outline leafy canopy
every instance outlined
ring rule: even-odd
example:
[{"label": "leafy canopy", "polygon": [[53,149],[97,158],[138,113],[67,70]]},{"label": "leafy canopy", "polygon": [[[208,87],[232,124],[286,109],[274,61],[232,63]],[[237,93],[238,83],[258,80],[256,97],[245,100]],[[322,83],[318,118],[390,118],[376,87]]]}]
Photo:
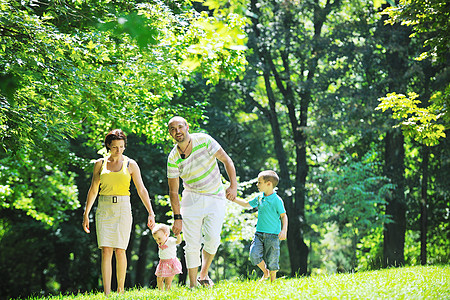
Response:
[{"label": "leafy canopy", "polygon": [[[402,120],[401,126],[406,135],[411,136],[418,141],[429,146],[439,144],[439,139],[445,137],[444,131],[450,126],[450,115],[448,108],[450,101],[450,84],[448,80],[448,75],[444,75],[443,84],[434,91],[430,99],[416,100],[421,98],[414,92],[407,96],[390,92],[386,97],[378,99],[382,102],[377,106],[384,111],[391,108],[394,113],[393,118]],[[437,0],[426,1],[418,0],[400,0],[398,6],[389,6],[382,12],[389,17],[384,23],[392,25],[397,23],[411,27],[413,31],[410,38],[419,38],[423,40],[424,51],[415,59],[420,61],[428,58],[435,64],[441,64],[448,69],[448,55],[450,48],[450,25],[447,1]]]},{"label": "leafy canopy", "polygon": [[[76,0],[39,2],[30,0],[20,1],[0,0],[0,142],[2,151],[0,155],[0,199],[3,203],[1,208],[22,211],[52,226],[61,211],[78,207],[76,189],[73,183],[74,176],[67,171],[69,164],[76,164],[77,157],[70,153],[69,142],[82,135],[91,145],[100,150],[104,133],[113,128],[121,128],[126,132],[146,136],[149,143],[167,141],[166,122],[175,114],[189,115],[192,121],[201,119],[204,103],[197,101],[187,106],[172,101],[173,96],[183,93],[183,83],[194,73],[199,72],[213,84],[221,78],[236,78],[245,66],[244,46],[245,36],[242,30],[245,20],[236,14],[216,16],[196,11],[189,1],[110,1],[106,0],[80,1]],[[35,191],[38,187],[23,178],[47,178],[54,184],[48,189],[56,192],[44,195]],[[54,210],[44,208],[45,201],[63,203]]]}]

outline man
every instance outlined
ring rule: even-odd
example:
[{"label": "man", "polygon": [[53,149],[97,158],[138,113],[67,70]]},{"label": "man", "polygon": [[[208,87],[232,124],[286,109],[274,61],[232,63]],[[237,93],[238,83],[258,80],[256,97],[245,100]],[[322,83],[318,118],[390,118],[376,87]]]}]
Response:
[{"label": "man", "polygon": [[[213,286],[212,282],[208,275],[208,271],[220,243],[220,235],[225,214],[226,198],[232,201],[236,198],[237,188],[236,171],[232,160],[217,142],[209,135],[202,133],[189,134],[189,125],[183,117],[175,116],[168,122],[169,132],[176,144],[168,156],[167,171],[170,199],[174,218],[173,231],[175,235],[182,231],[186,244],[184,248],[189,279],[191,288],[196,287],[197,283],[207,286]],[[222,185],[220,171],[217,163],[217,159],[224,164],[231,185],[225,191]],[[179,195],[179,178],[183,179],[183,188],[181,206]],[[202,259],[200,259],[200,250],[203,242]],[[199,265],[201,268],[200,273],[197,279]]]}]

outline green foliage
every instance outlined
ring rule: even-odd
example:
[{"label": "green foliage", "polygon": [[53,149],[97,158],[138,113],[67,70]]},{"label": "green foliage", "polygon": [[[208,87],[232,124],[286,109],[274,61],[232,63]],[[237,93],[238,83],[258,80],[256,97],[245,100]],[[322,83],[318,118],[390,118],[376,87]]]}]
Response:
[{"label": "green foliage", "polygon": [[428,48],[421,56],[421,58],[431,57],[444,60],[448,53],[450,42],[450,38],[448,34],[450,30],[450,25],[448,21],[448,2],[441,0],[424,1],[418,0],[400,0],[398,5],[387,7],[382,13],[388,15],[389,19],[384,22],[391,25],[398,23],[412,27],[413,31],[412,37],[419,36],[425,37],[424,46]]},{"label": "green foliage", "polygon": [[[428,146],[433,146],[439,143],[440,139],[446,137],[445,133],[446,127],[442,124],[438,123],[441,118],[445,116],[445,109],[448,105],[444,105],[442,94],[441,92],[434,94],[430,100],[433,103],[427,107],[422,108],[417,105],[421,103],[421,101],[416,99],[420,96],[412,92],[406,96],[402,94],[398,94],[394,92],[389,94],[385,97],[379,99],[380,103],[376,109],[384,112],[390,108],[392,111],[392,116],[394,119],[401,120],[400,124],[393,127],[401,127],[405,136],[413,138],[417,141]],[[446,120],[447,124],[450,120]]]},{"label": "green foliage", "polygon": [[14,211],[18,214],[26,214],[50,226],[56,225],[67,219],[66,212],[77,208],[81,205],[78,200],[78,191],[74,181],[74,174],[71,172],[64,172],[60,170],[58,165],[50,163],[37,151],[31,154],[22,152],[18,153],[13,157],[7,157],[0,159],[0,163],[2,171],[0,175],[0,211],[6,209]]},{"label": "green foliage", "polygon": [[[424,200],[424,172],[428,172],[428,177],[426,185],[427,189],[427,232],[426,230],[427,242],[426,246],[427,252],[427,264],[447,264],[450,260],[450,222],[450,217],[448,213],[450,206],[448,199],[450,192],[450,172],[448,156],[449,150],[449,139],[447,137],[434,147],[427,147],[422,145],[420,149],[416,143],[408,143],[406,150],[406,164],[405,177],[407,184],[407,200],[408,209],[406,217],[407,221],[407,233],[405,243],[405,257],[407,265],[416,265],[421,263],[420,257],[421,239],[421,207]],[[424,167],[424,152],[427,152],[429,157]]]},{"label": "green foliage", "polygon": [[[420,61],[428,59],[436,66],[443,68],[448,68],[448,56],[450,41],[448,15],[448,2],[440,0],[425,1],[417,0],[401,0],[397,6],[389,6],[382,12],[389,17],[384,23],[392,25],[399,24],[411,27],[413,32],[410,36],[413,39],[418,39],[423,43],[424,51],[414,59]],[[406,134],[427,145],[436,145],[444,135],[443,131],[449,127],[450,121],[450,114],[448,110],[450,102],[450,88],[448,72],[444,72],[434,79],[437,83],[433,88],[430,99],[424,99],[425,108],[416,106],[416,100],[418,96],[414,93],[409,93],[409,97],[392,93],[381,99],[382,103],[379,107],[384,111],[389,108],[394,109],[394,119],[403,119],[402,128]],[[400,115],[396,116],[397,111]],[[442,122],[438,123],[439,118]]]},{"label": "green foliage", "polygon": [[11,216],[13,220],[5,229],[0,238],[0,292],[2,297],[11,298],[18,297],[22,298],[40,293],[40,295],[57,294],[62,291],[71,292],[96,289],[98,284],[98,277],[92,268],[101,269],[94,262],[99,260],[96,244],[91,242],[89,236],[80,229],[80,214],[72,214],[65,222],[61,222],[56,226],[51,227],[22,213]]},{"label": "green foliage", "polygon": [[[191,115],[195,121],[200,120],[204,104],[196,101],[189,106],[172,102],[173,97],[183,92],[183,83],[193,72],[199,72],[212,83],[217,83],[220,78],[235,78],[242,70],[245,64],[244,49],[234,45],[244,44],[245,38],[242,31],[243,19],[236,14],[220,19],[196,12],[188,1],[174,1],[166,4],[161,1],[142,3],[130,1],[97,1],[85,2],[72,0],[63,2],[9,1],[0,1],[0,30],[0,143],[3,151],[0,158],[16,155],[20,165],[40,165],[30,154],[25,160],[20,153],[29,153],[37,147],[42,156],[53,160],[47,164],[52,169],[60,168],[63,173],[68,163],[76,159],[68,150],[67,140],[83,135],[91,146],[101,149],[103,135],[112,128],[122,128],[126,132],[146,136],[148,142],[154,143],[167,141],[166,121],[175,114]],[[23,196],[9,199],[12,207],[29,208],[32,215],[39,219],[47,218],[29,202],[45,203],[31,190]],[[2,190],[4,195],[10,193],[8,186],[20,184],[11,178]],[[220,27],[221,31],[212,30]]]},{"label": "green foliage", "polygon": [[[2,114],[6,112],[6,118],[2,118],[2,145],[5,150],[10,150],[19,145],[26,147],[21,141],[39,140],[36,129],[43,126],[45,133],[63,138],[67,136],[74,137],[90,125],[89,134],[95,138],[102,136],[108,128],[117,127],[140,134],[145,134],[151,142],[166,140],[165,124],[170,116],[181,110],[188,114],[200,115],[201,106],[184,107],[170,104],[172,97],[182,91],[182,81],[193,72],[201,71],[204,76],[214,82],[223,77],[233,78],[241,71],[245,61],[242,50],[232,50],[231,40],[243,42],[240,29],[242,23],[237,15],[231,16],[222,22],[184,6],[174,11],[162,3],[132,4],[115,6],[99,0],[103,6],[110,7],[110,13],[93,4],[90,17],[99,20],[77,30],[60,25],[61,29],[48,21],[66,17],[72,21],[85,12],[76,1],[70,13],[43,4],[6,2],[2,4],[1,17],[9,28],[8,34],[2,36],[3,51],[1,63],[4,77],[8,79],[4,86],[5,93],[15,97],[2,97]],[[222,31],[212,34],[208,23],[224,27]],[[186,61],[197,63],[199,67],[187,68]],[[45,12],[41,15],[35,12],[36,6]],[[195,48],[203,51],[189,51]],[[65,33],[60,30],[71,30]]]},{"label": "green foliage", "polygon": [[326,176],[326,186],[327,186],[324,203],[322,208],[328,216],[328,221],[336,222],[340,229],[342,236],[347,237],[355,235],[359,236],[363,236],[370,230],[382,226],[389,218],[382,213],[386,204],[385,197],[394,187],[386,177],[378,175],[380,172],[378,163],[374,160],[376,157],[376,152],[370,152],[360,161],[350,160],[336,171],[331,173]]},{"label": "green foliage", "polygon": [[[395,188],[386,177],[379,175],[381,171],[377,162],[377,153],[373,151],[366,154],[360,161],[355,159],[351,158],[336,170],[325,175],[325,189],[320,205],[320,210],[322,213],[323,222],[337,225],[338,233],[332,239],[336,244],[339,239],[348,239],[349,243],[347,246],[343,246],[341,251],[335,251],[330,260],[336,260],[336,267],[343,266],[345,268],[348,259],[351,270],[358,266],[357,257],[357,252],[363,250],[361,242],[362,239],[373,232],[378,228],[382,228],[385,223],[390,221],[388,216],[384,214],[386,202],[386,195]],[[337,252],[344,253],[344,258],[339,259]],[[325,246],[326,250],[331,247]],[[351,248],[349,252],[347,248]]]},{"label": "green foliage", "polygon": [[383,249],[384,227],[379,227],[372,230],[365,236],[363,236],[358,246],[359,251],[357,256],[358,260],[358,270],[365,270],[363,271],[372,270],[378,270],[382,268],[383,256]]},{"label": "green foliage", "polygon": [[449,264],[450,260],[450,254],[448,250],[450,247],[450,227],[449,222],[442,222],[432,229],[429,239],[427,251],[428,251],[428,260],[429,264],[435,264],[433,265],[444,264]]}]

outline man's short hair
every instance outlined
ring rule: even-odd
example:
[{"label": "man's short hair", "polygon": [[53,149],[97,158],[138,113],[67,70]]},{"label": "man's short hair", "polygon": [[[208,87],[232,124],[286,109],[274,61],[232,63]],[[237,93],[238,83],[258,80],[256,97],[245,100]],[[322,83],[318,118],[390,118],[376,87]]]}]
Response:
[{"label": "man's short hair", "polygon": [[262,178],[264,181],[268,181],[272,182],[273,187],[276,187],[279,181],[279,177],[275,171],[269,170],[265,170],[267,171],[263,171],[258,174],[258,178]]},{"label": "man's short hair", "polygon": [[185,118],[184,118],[180,116],[175,116],[171,118],[167,124],[170,126],[170,125],[172,122],[177,120],[178,121],[183,121],[187,127],[188,124]]}]

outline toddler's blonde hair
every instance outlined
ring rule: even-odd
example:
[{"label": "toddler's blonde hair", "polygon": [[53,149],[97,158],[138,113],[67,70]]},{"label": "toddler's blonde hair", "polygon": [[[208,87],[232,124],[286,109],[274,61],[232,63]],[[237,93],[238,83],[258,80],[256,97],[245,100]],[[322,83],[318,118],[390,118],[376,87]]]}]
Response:
[{"label": "toddler's blonde hair", "polygon": [[165,224],[158,223],[156,224],[155,225],[152,230],[152,235],[153,235],[157,232],[161,230],[165,233],[168,234],[170,234],[170,228],[169,226]]}]

